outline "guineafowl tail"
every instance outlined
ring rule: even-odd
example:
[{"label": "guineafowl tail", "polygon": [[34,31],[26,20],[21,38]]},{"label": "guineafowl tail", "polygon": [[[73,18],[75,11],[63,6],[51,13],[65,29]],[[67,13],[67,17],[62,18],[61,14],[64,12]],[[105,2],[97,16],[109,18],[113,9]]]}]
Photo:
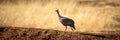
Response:
[{"label": "guineafowl tail", "polygon": [[75,31],[76,29],[74,25],[73,25],[71,25],[72,29],[73,27]]},{"label": "guineafowl tail", "polygon": [[76,30],[76,28],[74,26],[73,28]]}]

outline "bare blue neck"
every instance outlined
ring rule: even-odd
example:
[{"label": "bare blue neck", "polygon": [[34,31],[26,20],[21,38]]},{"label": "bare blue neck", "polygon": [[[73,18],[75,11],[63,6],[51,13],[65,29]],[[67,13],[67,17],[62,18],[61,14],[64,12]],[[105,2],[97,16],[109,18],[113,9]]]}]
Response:
[{"label": "bare blue neck", "polygon": [[62,16],[60,15],[58,10],[56,10],[57,13],[60,18]]}]

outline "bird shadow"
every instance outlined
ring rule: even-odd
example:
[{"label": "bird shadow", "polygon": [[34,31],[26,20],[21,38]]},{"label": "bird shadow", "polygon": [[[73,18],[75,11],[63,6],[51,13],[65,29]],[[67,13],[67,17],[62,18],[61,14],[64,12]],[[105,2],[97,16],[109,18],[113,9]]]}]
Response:
[{"label": "bird shadow", "polygon": [[89,36],[93,36],[97,37],[106,38],[106,36],[98,34],[86,33],[80,33],[80,34]]}]

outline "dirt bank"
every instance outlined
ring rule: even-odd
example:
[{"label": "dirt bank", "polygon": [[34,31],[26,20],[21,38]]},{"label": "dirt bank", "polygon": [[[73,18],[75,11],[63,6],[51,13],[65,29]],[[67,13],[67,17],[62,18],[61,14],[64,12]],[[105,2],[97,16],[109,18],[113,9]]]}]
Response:
[{"label": "dirt bank", "polygon": [[67,32],[55,30],[46,29],[42,29],[36,28],[38,29],[34,28],[26,28],[12,27],[0,27],[0,40],[120,40],[120,33],[117,33],[120,31],[114,32],[104,32],[101,34],[88,33],[74,32]]}]

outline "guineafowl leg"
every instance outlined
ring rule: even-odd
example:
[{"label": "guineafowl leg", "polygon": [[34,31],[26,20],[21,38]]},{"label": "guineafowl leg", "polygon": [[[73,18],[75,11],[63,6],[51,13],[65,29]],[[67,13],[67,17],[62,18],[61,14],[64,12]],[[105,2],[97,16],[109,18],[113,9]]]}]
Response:
[{"label": "guineafowl leg", "polygon": [[65,32],[67,30],[67,26],[65,26]]},{"label": "guineafowl leg", "polygon": [[71,26],[71,28],[73,32],[73,28]]}]

